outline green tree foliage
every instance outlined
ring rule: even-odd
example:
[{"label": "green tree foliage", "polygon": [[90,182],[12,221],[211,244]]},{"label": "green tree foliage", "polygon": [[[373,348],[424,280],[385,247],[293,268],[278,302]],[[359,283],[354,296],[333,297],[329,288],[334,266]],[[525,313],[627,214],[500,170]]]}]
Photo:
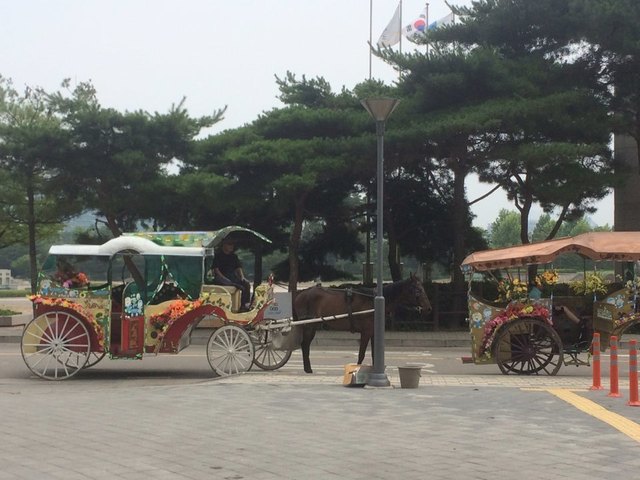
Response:
[{"label": "green tree foliage", "polygon": [[0,197],[0,232],[4,232],[0,240],[6,244],[21,241],[29,245],[30,276],[33,291],[37,276],[37,240],[55,234],[60,228],[60,223],[79,211],[79,207],[67,193],[64,188],[67,178],[64,171],[57,167],[65,161],[70,150],[69,133],[63,128],[50,103],[47,94],[41,89],[28,88],[21,94],[14,89],[11,80],[0,77],[0,159],[2,190]]},{"label": "green tree foliage", "polygon": [[520,233],[520,217],[519,213],[511,210],[501,209],[495,221],[491,223],[489,230],[489,243],[491,248],[498,248],[511,246],[521,244]]},{"label": "green tree foliage", "polygon": [[13,176],[5,169],[0,172],[0,249],[4,248],[11,245],[28,242],[28,229],[25,223],[16,223],[14,220],[14,213],[16,201],[20,196],[20,188],[13,179]]},{"label": "green tree foliage", "polygon": [[[615,113],[615,132],[630,135],[640,146],[640,42],[638,38],[638,26],[640,22],[640,2],[633,0],[563,0],[569,7],[569,16],[575,19],[570,30],[574,35],[572,44],[579,44],[582,49],[573,49],[581,54],[577,60],[585,66],[585,70],[593,75],[601,85],[601,94]],[[640,147],[639,149],[638,168],[640,172]]]},{"label": "green tree foliage", "polygon": [[[515,80],[499,57],[490,50],[477,49],[466,52],[452,46],[442,45],[428,53],[400,54],[387,51],[379,54],[404,73],[399,85],[399,91],[405,99],[398,112],[399,124],[397,134],[397,143],[402,145],[399,156],[405,164],[421,165],[422,170],[429,172],[435,191],[451,191],[451,200],[448,212],[450,217],[449,229],[452,234],[451,265],[459,265],[469,250],[473,231],[470,227],[470,210],[465,188],[465,180],[471,172],[482,173],[490,159],[490,148],[500,131],[502,111],[499,104],[490,102],[505,95],[507,91],[513,91]],[[453,268],[454,291],[464,292],[464,278],[458,268]],[[435,179],[448,179],[448,186]]]},{"label": "green tree foliage", "polygon": [[454,44],[465,52],[481,50],[501,65],[495,71],[500,72],[508,79],[500,81],[501,93],[484,105],[494,110],[500,126],[489,134],[486,153],[491,160],[480,174],[481,180],[497,183],[502,186],[521,214],[521,242],[528,242],[529,216],[533,205],[538,202],[546,212],[559,211],[554,228],[549,232],[550,238],[556,234],[563,221],[577,218],[594,210],[594,203],[605,196],[617,181],[613,175],[613,162],[608,148],[611,120],[602,95],[602,84],[591,75],[584,62],[576,59],[576,49],[570,49],[579,24],[572,12],[570,2],[544,0],[540,2],[490,0],[476,2],[470,7],[456,10],[465,19],[461,25],[431,32],[428,39],[447,46]]},{"label": "green tree foliage", "polygon": [[[184,106],[184,100],[177,105],[172,106],[166,114],[151,114],[141,111],[123,113],[101,106],[94,88],[89,82],[83,83],[68,91],[69,81],[64,81],[63,90],[51,96],[52,103],[62,113],[64,125],[71,134],[74,148],[68,160],[60,165],[69,180],[67,190],[80,198],[86,208],[97,211],[113,236],[117,236],[126,230],[133,230],[139,221],[159,216],[164,212],[158,207],[169,208],[177,204],[159,200],[161,194],[170,192],[171,188],[165,168],[177,159],[182,159],[191,152],[194,138],[202,128],[210,126],[222,118],[224,110],[216,111],[211,117],[191,118]],[[180,206],[175,206],[172,211],[174,217],[180,216],[173,211]]]},{"label": "green tree foliage", "polygon": [[[234,200],[234,206],[228,208],[228,219],[250,219],[254,219],[253,227],[268,234],[276,229],[280,231],[288,231],[289,271],[289,285],[292,290],[296,287],[301,238],[304,222],[322,219],[327,226],[341,222],[348,224],[349,211],[346,202],[354,187],[350,173],[351,163],[347,155],[350,150],[348,140],[359,120],[364,119],[364,111],[357,117],[337,109],[291,106],[263,114],[252,125],[252,129],[258,138],[249,143],[238,145],[223,151],[220,155],[206,156],[211,162],[205,170],[220,175],[233,182],[227,187],[228,196]],[[210,144],[215,148],[217,141],[213,140]]]},{"label": "green tree foliage", "polygon": [[546,240],[555,226],[556,222],[552,219],[551,215],[547,213],[543,213],[539,218],[532,232],[531,238],[532,242],[537,242]]}]

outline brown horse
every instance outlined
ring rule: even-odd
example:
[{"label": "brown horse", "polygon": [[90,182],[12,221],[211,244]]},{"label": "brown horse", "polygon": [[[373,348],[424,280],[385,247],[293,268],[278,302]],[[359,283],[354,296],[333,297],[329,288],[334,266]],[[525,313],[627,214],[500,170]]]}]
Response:
[{"label": "brown horse", "polygon": [[[323,317],[328,319],[324,323],[329,330],[360,332],[360,345],[358,359],[358,365],[363,362],[369,341],[373,344],[374,324],[374,316],[373,312],[357,315],[356,312],[374,309],[375,290],[366,288],[354,289],[334,289],[315,286],[298,293],[294,301],[294,326],[296,320],[310,319]],[[383,293],[385,300],[385,314],[399,306],[409,307],[420,311],[423,315],[427,315],[431,310],[431,305],[419,278],[412,274],[409,278],[383,286]],[[312,373],[309,357],[310,345],[321,322],[314,322],[298,326],[302,329],[302,340],[301,345],[305,373]],[[348,314],[345,318],[331,319],[326,317],[336,316],[342,314]]]}]

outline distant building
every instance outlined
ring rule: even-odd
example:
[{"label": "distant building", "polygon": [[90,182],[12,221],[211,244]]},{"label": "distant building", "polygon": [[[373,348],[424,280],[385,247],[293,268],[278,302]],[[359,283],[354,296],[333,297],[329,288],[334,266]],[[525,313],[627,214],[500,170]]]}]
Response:
[{"label": "distant building", "polygon": [[7,269],[0,269],[0,288],[3,289],[9,289],[11,285],[11,270]]}]

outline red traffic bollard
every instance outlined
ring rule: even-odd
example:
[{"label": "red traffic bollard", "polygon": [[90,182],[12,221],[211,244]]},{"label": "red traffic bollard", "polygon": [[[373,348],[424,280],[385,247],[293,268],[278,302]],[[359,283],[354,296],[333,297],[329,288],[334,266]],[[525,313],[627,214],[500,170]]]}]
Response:
[{"label": "red traffic bollard", "polygon": [[640,406],[640,401],[638,397],[638,384],[637,351],[637,342],[634,338],[629,341],[629,383],[630,395],[628,405],[633,406]]}]

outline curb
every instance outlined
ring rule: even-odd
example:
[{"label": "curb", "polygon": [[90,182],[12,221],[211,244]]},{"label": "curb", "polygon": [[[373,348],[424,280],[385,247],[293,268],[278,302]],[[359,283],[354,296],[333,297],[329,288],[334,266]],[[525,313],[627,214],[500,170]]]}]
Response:
[{"label": "curb", "polygon": [[0,316],[0,327],[13,327],[25,325],[29,321],[31,320],[32,316],[26,313],[22,314],[7,316]]}]

